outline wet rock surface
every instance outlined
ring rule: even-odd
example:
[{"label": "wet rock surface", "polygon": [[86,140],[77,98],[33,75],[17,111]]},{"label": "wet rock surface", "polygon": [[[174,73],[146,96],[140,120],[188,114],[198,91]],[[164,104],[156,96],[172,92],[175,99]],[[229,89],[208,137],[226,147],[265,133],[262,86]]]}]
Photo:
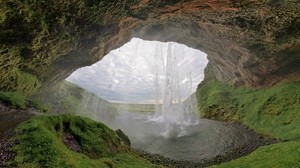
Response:
[{"label": "wet rock surface", "polygon": [[15,130],[18,124],[27,120],[32,117],[35,110],[31,108],[26,109],[22,110],[11,109],[4,104],[0,102],[0,154],[0,167],[8,167],[8,162],[14,159],[15,155],[11,148],[14,146],[15,142],[15,138],[16,134]]}]

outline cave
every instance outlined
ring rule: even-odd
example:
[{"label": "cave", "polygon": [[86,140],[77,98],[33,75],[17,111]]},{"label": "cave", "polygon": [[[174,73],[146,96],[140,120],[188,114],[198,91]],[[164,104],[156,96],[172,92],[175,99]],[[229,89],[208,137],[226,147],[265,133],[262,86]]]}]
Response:
[{"label": "cave", "polygon": [[129,139],[132,148],[139,151],[143,151],[153,154],[157,154],[170,159],[199,162],[199,160],[210,160],[214,159],[218,156],[227,156],[237,150],[242,149],[249,152],[248,148],[255,149],[255,147],[247,147],[251,143],[259,143],[259,136],[239,125],[226,124],[214,120],[202,119],[199,117],[196,93],[197,88],[204,78],[204,70],[208,64],[207,55],[203,52],[178,43],[171,42],[148,41],[137,38],[132,38],[129,42],[120,47],[110,52],[101,60],[93,65],[80,68],[71,74],[65,81],[79,86],[85,90],[80,105],[82,108],[77,109],[77,115],[84,116],[103,123],[115,130],[122,130]]},{"label": "cave", "polygon": [[[269,87],[280,83],[284,81],[297,80],[299,75],[299,59],[298,55],[299,51],[299,41],[292,39],[283,43],[276,43],[276,40],[271,42],[261,42],[265,37],[254,30],[246,29],[252,33],[243,34],[244,29],[235,25],[211,24],[213,23],[200,21],[195,22],[188,18],[177,18],[170,17],[151,21],[150,23],[140,23],[138,26],[134,24],[130,29],[121,27],[119,32],[114,34],[109,34],[110,40],[98,43],[95,42],[90,45],[91,49],[86,51],[86,47],[83,51],[73,51],[54,64],[55,67],[59,67],[63,66],[67,72],[62,74],[60,81],[77,68],[94,63],[97,59],[101,58],[113,49],[119,47],[127,42],[133,37],[140,38],[146,40],[152,40],[164,42],[171,41],[177,42],[202,51],[208,54],[208,58],[210,61],[209,68],[212,72],[214,77],[219,80],[237,87],[242,86],[247,86],[259,88],[264,87]],[[50,79],[46,80],[51,81],[51,75],[47,75]],[[290,59],[285,59],[287,53]],[[72,64],[67,63],[71,58]],[[100,35],[99,40],[104,39]],[[56,68],[53,73],[60,69]],[[274,49],[271,53],[267,51]],[[80,57],[84,54],[84,58]],[[269,47],[273,48],[267,50]]]},{"label": "cave", "polygon": [[[103,1],[77,0],[73,2],[42,1],[38,2],[17,0],[0,2],[1,15],[0,24],[0,72],[1,76],[0,87],[0,98],[5,110],[10,103],[12,108],[30,108],[35,106],[43,111],[48,111],[36,103],[35,98],[50,107],[51,112],[60,114],[69,113],[78,104],[70,102],[70,95],[80,99],[84,96],[73,88],[69,93],[65,93],[66,87],[63,81],[78,68],[91,65],[102,59],[111,51],[120,47],[134,38],[139,38],[144,40],[166,42],[173,41],[206,52],[209,62],[205,70],[205,78],[196,91],[197,100],[200,104],[199,112],[201,117],[231,123],[236,121],[261,135],[264,143],[272,145],[262,147],[243,158],[226,158],[222,161],[237,159],[219,166],[241,166],[249,164],[253,166],[299,166],[299,152],[299,130],[295,129],[299,126],[300,120],[298,113],[300,96],[299,90],[300,70],[300,26],[299,22],[300,10],[299,0],[280,1],[272,0],[260,1],[246,0],[242,1],[228,0],[221,1],[209,0],[202,0],[150,1],[146,0],[120,1],[109,2]],[[255,156],[273,158],[273,162],[264,162]],[[105,161],[105,165],[119,164],[114,161]],[[267,152],[274,146],[278,147],[279,151]]]},{"label": "cave", "polygon": [[[185,99],[195,93],[198,85],[204,78],[204,70],[208,63],[207,56],[205,53],[178,43],[170,42],[147,41],[137,38],[132,39],[121,47],[111,51],[103,59],[92,65],[80,68],[71,74],[66,80],[75,84],[96,95],[101,98],[111,102],[120,102],[137,104],[161,102],[163,96],[155,95],[156,93],[163,94],[168,73],[175,72],[173,76],[179,85],[178,86],[180,94],[177,96],[180,96],[179,100]],[[157,97],[160,97],[157,101]]]}]

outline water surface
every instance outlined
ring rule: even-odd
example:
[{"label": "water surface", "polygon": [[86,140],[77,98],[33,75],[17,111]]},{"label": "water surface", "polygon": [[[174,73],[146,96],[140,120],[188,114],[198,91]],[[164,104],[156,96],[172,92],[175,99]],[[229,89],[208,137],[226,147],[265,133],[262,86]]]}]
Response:
[{"label": "water surface", "polygon": [[109,121],[102,121],[114,129],[121,129],[130,139],[133,148],[155,154],[159,154],[172,159],[179,160],[185,160],[198,161],[204,159],[210,159],[219,155],[223,155],[236,149],[239,149],[252,142],[258,140],[258,136],[242,126],[234,124],[229,124],[212,120],[200,119],[198,124],[194,124],[187,127],[184,133],[180,135],[176,134],[175,136],[167,138],[162,134],[161,127],[161,123],[151,120],[151,114],[143,114],[135,112],[127,112],[123,111],[113,119]]}]

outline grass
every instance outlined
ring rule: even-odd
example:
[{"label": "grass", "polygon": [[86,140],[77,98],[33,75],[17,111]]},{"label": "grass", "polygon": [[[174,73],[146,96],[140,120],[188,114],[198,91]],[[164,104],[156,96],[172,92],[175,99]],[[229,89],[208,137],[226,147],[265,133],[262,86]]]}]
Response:
[{"label": "grass", "polygon": [[65,80],[64,81],[52,88],[46,90],[37,97],[41,99],[43,103],[48,104],[50,108],[52,113],[59,114],[79,114],[83,116],[93,116],[96,112],[100,113],[104,111],[109,111],[112,113],[118,111],[111,103],[104,100],[74,84]]},{"label": "grass", "polygon": [[50,112],[51,108],[52,107],[48,104],[43,103],[39,100],[32,100],[30,103],[31,106],[43,113],[47,113]]},{"label": "grass", "polygon": [[121,103],[112,103],[112,105],[116,107],[117,110],[122,111],[126,111],[142,113],[151,113],[155,112],[155,105],[153,104],[137,104]]},{"label": "grass", "polygon": [[300,140],[296,140],[298,141],[292,141],[279,143],[271,145],[261,147],[252,153],[248,155],[232,161],[227,163],[224,163],[220,165],[212,166],[214,168],[241,168],[239,167],[248,168],[254,168],[252,167],[259,168],[299,168],[300,166]]},{"label": "grass", "polygon": [[45,104],[38,100],[31,100],[26,97],[22,94],[18,92],[0,91],[0,101],[16,109],[24,109],[28,107],[32,107],[36,109],[40,112],[46,113],[50,111],[50,107],[46,104]]},{"label": "grass", "polygon": [[300,104],[300,82],[288,83],[268,88],[256,90],[244,87],[238,88],[233,87],[216,80],[211,80],[204,82],[197,92],[199,108],[202,117],[233,122],[239,122],[262,134],[271,136],[283,140],[282,142],[261,147],[252,153],[248,155],[232,161],[230,162],[214,166],[212,167],[262,167],[300,167],[300,130],[298,129],[300,125],[300,118],[299,114]]},{"label": "grass", "polygon": [[13,107],[13,108],[22,109],[26,107],[26,101],[25,97],[21,94],[17,92],[6,92],[0,91],[0,101],[1,101]]},{"label": "grass", "polygon": [[[115,167],[119,168],[134,167],[138,168],[157,167],[157,166],[151,164],[147,161],[139,157],[130,151],[128,147],[120,139],[115,133],[115,132],[103,124],[89,119],[75,116],[65,115],[59,116],[40,116],[30,120],[18,127],[17,136],[17,144],[15,147],[15,151],[17,155],[13,164],[18,167],[79,167]],[[67,132],[75,137],[79,143],[81,148],[81,152],[76,152],[69,149],[62,141],[62,137],[65,132]]]},{"label": "grass", "polygon": [[200,107],[200,111],[203,117],[228,121],[235,121],[240,122],[257,131],[262,134],[271,135],[279,139],[290,140],[300,137],[300,130],[298,128],[300,121],[299,111],[300,107],[300,82],[290,83],[272,87],[270,88],[255,90],[243,87],[241,88],[234,88],[221,82],[214,80],[212,80],[201,86],[198,92],[198,98]]},{"label": "grass", "polygon": [[[203,83],[199,88],[197,92],[201,114],[206,118],[240,122],[257,131],[263,134],[273,136],[284,141],[279,143],[261,147],[249,155],[240,158],[227,163],[213,166],[216,167],[299,167],[300,159],[300,141],[299,119],[298,112],[300,100],[299,82],[289,83],[280,85],[270,88],[256,90],[244,87],[240,88],[236,88],[215,80],[210,80]],[[64,115],[62,116],[41,116],[30,120],[22,125],[18,129],[17,144],[15,148],[17,155],[14,164],[19,167],[138,167],[158,167],[154,165],[130,152],[129,148],[118,138],[114,132],[104,125],[86,118]],[[81,147],[81,152],[76,152],[69,149],[62,141],[63,132],[71,133],[78,140]],[[64,86],[69,90],[78,93],[78,88],[70,84],[70,86]],[[65,125],[69,125],[67,129]]]}]

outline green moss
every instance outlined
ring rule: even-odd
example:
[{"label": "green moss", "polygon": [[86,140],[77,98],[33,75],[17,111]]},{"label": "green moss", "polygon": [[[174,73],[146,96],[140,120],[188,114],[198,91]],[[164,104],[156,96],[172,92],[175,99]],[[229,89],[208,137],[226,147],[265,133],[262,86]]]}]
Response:
[{"label": "green moss", "polygon": [[0,73],[1,77],[0,84],[0,90],[13,91],[18,91],[29,96],[35,94],[41,84],[49,79],[45,77],[54,76],[50,74],[53,69],[55,70],[59,67],[52,67],[62,58],[78,49],[82,55],[88,55],[91,48],[96,40],[95,37],[103,38],[107,35],[106,31],[111,33],[115,31],[113,24],[117,23],[121,18],[127,15],[131,5],[138,2],[134,0],[118,1],[107,1],[103,0],[99,1],[82,0],[70,1],[57,1],[53,0],[49,1],[18,0],[14,1],[0,1]]},{"label": "green moss", "polygon": [[17,47],[10,49],[7,47],[0,48],[0,73],[1,77],[0,82],[0,89],[2,90],[13,91],[17,91],[27,96],[29,96],[36,92],[37,90],[41,85],[40,81],[38,80],[36,76],[30,73],[25,71],[22,64],[23,64],[24,60],[20,57],[21,49]]},{"label": "green moss", "polygon": [[[43,103],[49,105],[52,113],[59,114],[69,114],[85,116],[94,118],[98,118],[112,119],[116,114],[118,109],[114,105],[109,102],[98,97],[92,93],[89,92],[74,84],[67,81],[63,81],[62,83],[46,90],[46,89],[37,96]],[[101,113],[101,112],[109,111],[111,113]]]},{"label": "green moss", "polygon": [[27,107],[33,107],[41,112],[47,113],[50,109],[50,107],[46,104],[45,104],[38,100],[31,100],[27,98],[22,94],[18,92],[6,92],[0,91],[0,101],[1,101],[13,107],[14,108],[20,109],[24,109]]},{"label": "green moss", "polygon": [[280,139],[286,140],[289,142],[283,142],[262,147],[250,154],[241,158],[213,167],[287,167],[299,167],[300,159],[300,130],[298,129],[300,125],[300,118],[299,114],[300,104],[300,82],[288,83],[268,88],[258,90],[242,87],[238,89],[213,79],[205,81],[199,88],[197,92],[199,107],[202,116],[206,118],[210,118],[218,120],[233,121],[242,123],[262,134],[273,136]]},{"label": "green moss", "polygon": [[280,143],[261,147],[259,149],[248,155],[232,161],[231,162],[222,164],[217,166],[213,166],[211,167],[218,168],[239,168],[241,167],[246,168],[250,168],[254,167],[259,168],[264,168],[268,167],[277,168],[298,168],[300,165],[300,142],[298,139],[297,141],[293,141]]},{"label": "green moss", "polygon": [[40,81],[33,75],[29,73],[20,71],[17,74],[17,85],[16,90],[23,93],[25,95],[31,95],[37,91],[37,90],[41,85]]},{"label": "green moss", "polygon": [[299,127],[300,120],[300,116],[298,115],[300,107],[300,89],[299,91],[300,84],[299,82],[284,84],[265,89],[254,90],[243,87],[241,88],[234,88],[221,82],[215,80],[211,80],[198,89],[198,95],[200,110],[203,117],[225,120],[238,121],[261,133],[271,135],[281,139],[294,139],[300,136],[300,130],[295,128]]},{"label": "green moss", "polygon": [[[150,167],[157,167],[145,160],[130,152],[129,148],[118,138],[114,131],[105,126],[104,124],[95,122],[90,119],[66,115],[61,116],[41,116],[34,118],[19,126],[17,133],[17,144],[15,148],[17,155],[14,161],[14,164],[19,167],[81,167],[118,167],[122,168],[129,167],[145,168]],[[77,152],[70,150],[62,141],[62,136],[66,133],[73,135],[80,145],[81,151]]]},{"label": "green moss", "polygon": [[4,92],[0,91],[0,99],[1,101],[10,105],[14,108],[21,108],[21,109],[26,107],[26,101],[25,97],[21,94],[17,92]]},{"label": "green moss", "polygon": [[45,104],[40,101],[41,100],[32,100],[30,103],[31,106],[43,113],[47,113],[50,112],[51,108],[49,104]]},{"label": "green moss", "polygon": [[86,91],[81,88],[67,81],[63,81],[56,91],[52,91],[52,93],[54,93],[52,100],[47,100],[51,102],[58,98],[61,103],[57,106],[56,103],[52,103],[57,109],[57,111],[61,111],[62,110],[69,114],[76,114],[79,110],[83,110],[82,109],[83,96],[85,92]]}]

